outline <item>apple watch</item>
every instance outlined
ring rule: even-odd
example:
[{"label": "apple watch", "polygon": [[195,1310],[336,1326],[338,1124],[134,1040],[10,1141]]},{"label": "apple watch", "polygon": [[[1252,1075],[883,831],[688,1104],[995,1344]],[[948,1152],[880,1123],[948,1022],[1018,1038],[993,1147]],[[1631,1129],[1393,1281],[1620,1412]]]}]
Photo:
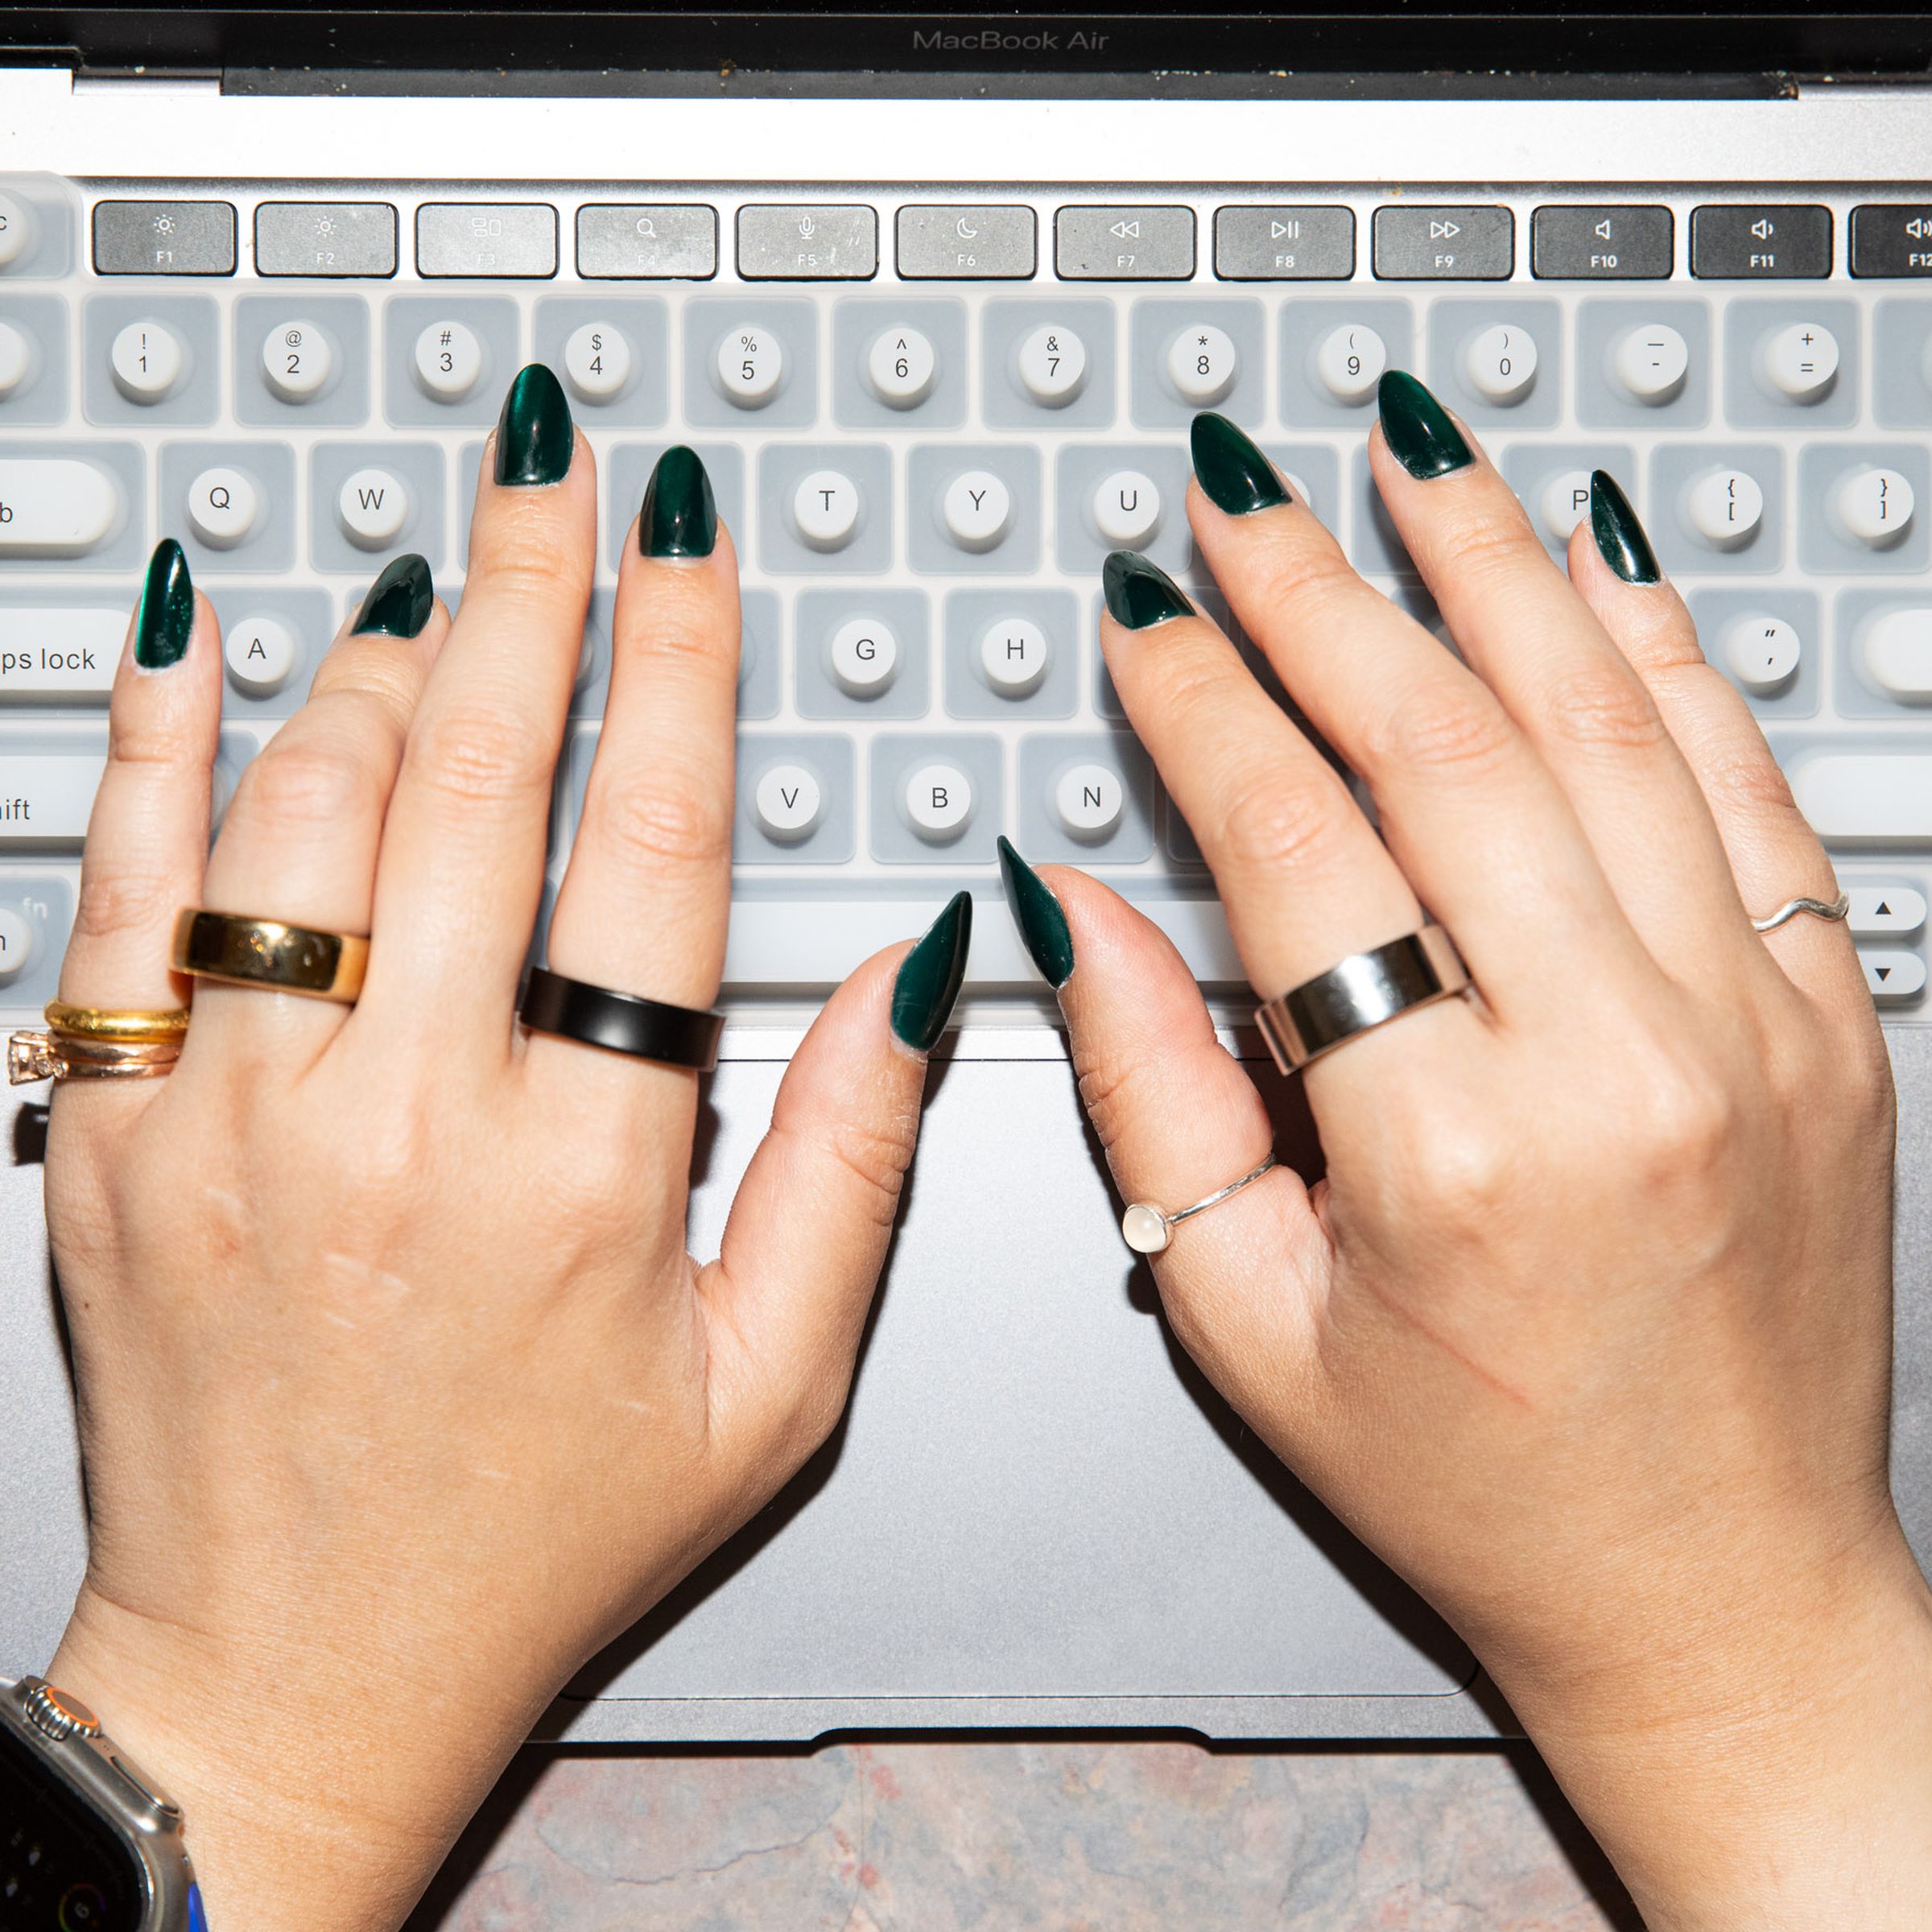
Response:
[{"label": "apple watch", "polygon": [[103,1734],[98,1719],[78,1699],[34,1676],[0,1686],[0,1922],[10,1932],[207,1932],[199,1892],[185,1847],[181,1810],[159,1785]]}]

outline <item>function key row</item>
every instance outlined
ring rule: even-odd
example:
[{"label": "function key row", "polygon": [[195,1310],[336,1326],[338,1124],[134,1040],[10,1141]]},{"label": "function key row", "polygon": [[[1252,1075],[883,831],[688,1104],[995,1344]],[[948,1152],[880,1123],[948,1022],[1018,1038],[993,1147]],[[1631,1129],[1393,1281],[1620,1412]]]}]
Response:
[{"label": "function key row", "polygon": [[[549,202],[434,202],[415,210],[415,272],[423,279],[548,279],[560,272],[560,217]],[[382,201],[269,201],[254,209],[254,271],[263,277],[386,279],[398,273],[400,221],[395,206]],[[761,204],[741,206],[735,217],[737,274],[752,281],[869,281],[881,271],[880,218],[870,204]],[[1394,281],[1499,281],[1516,271],[1516,214],[1505,205],[1389,204],[1373,212],[1368,267],[1375,279]],[[238,271],[237,211],[229,201],[200,200],[104,200],[94,208],[93,266],[102,275],[231,276]],[[1196,214],[1186,205],[1067,204],[1054,216],[1053,271],[1061,281],[1163,282],[1191,279],[1199,266]],[[584,279],[710,279],[720,272],[720,216],[710,204],[603,203],[580,208],[576,220],[576,272]],[[1675,216],[1664,205],[1548,204],[1531,214],[1530,269],[1538,279],[1667,280],[1675,268]],[[1356,217],[1347,206],[1224,205],[1212,218],[1212,268],[1217,279],[1241,282],[1348,280],[1358,271]],[[1824,205],[1709,203],[1690,211],[1689,267],[1693,277],[1730,280],[1821,279],[1832,273],[1835,221]],[[1036,212],[1026,204],[963,205],[905,206],[896,212],[897,273],[902,280],[1029,280],[1040,271]],[[1848,268],[1856,277],[1909,279],[1932,275],[1932,205],[1870,204],[1852,210]],[[0,272],[27,250],[32,211],[0,196]]]}]

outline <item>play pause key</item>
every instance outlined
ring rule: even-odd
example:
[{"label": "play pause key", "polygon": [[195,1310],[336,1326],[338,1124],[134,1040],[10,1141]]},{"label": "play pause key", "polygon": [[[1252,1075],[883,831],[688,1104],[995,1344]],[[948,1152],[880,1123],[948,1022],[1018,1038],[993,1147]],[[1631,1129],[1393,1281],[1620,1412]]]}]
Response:
[{"label": "play pause key", "polygon": [[1668,279],[1673,270],[1674,217],[1669,208],[1653,205],[1546,205],[1534,211],[1531,231],[1532,273],[1539,279]]}]

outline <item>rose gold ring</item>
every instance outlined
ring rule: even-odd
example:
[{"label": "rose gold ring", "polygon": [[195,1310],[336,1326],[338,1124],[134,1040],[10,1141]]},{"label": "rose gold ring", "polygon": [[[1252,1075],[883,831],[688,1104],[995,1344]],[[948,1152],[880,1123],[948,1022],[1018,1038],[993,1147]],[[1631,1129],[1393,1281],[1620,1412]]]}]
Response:
[{"label": "rose gold ring", "polygon": [[12,1033],[7,1042],[7,1078],[10,1085],[52,1080],[154,1078],[170,1073],[180,1056],[180,1039],[142,1042],[119,1041],[73,1035],[54,1030],[23,1030]]}]

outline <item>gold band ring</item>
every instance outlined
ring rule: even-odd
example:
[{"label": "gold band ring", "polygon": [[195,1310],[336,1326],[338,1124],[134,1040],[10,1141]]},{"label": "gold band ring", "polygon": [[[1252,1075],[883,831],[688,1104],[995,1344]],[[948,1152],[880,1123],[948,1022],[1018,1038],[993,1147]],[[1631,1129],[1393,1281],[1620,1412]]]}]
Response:
[{"label": "gold band ring", "polygon": [[10,1085],[52,1080],[57,1083],[73,1080],[151,1078],[168,1074],[180,1057],[181,1039],[126,1042],[49,1031],[21,1030],[10,1034],[7,1044],[7,1075]]},{"label": "gold band ring", "polygon": [[44,1009],[44,1020],[50,1032],[72,1038],[103,1040],[130,1043],[178,1042],[186,1035],[191,1010],[186,1007],[162,1009],[109,1009],[79,1006],[57,1000],[48,1002]]},{"label": "gold band ring", "polygon": [[332,933],[257,917],[188,907],[180,911],[174,933],[171,964],[175,972],[225,984],[291,993],[353,1005],[361,991],[369,947],[366,938]]}]

